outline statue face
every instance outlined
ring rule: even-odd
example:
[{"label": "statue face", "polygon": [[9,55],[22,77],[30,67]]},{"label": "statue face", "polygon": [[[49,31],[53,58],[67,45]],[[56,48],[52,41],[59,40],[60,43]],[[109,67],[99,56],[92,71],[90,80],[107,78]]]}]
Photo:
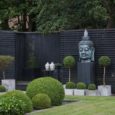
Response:
[{"label": "statue face", "polygon": [[90,59],[91,61],[92,53],[92,48],[87,45],[80,45],[79,48],[79,55],[81,60],[89,60]]}]

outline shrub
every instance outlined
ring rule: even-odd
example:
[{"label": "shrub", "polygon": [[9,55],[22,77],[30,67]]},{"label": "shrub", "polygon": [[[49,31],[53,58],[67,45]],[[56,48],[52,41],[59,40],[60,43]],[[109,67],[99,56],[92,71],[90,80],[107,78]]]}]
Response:
[{"label": "shrub", "polygon": [[69,89],[74,89],[76,87],[75,83],[71,82],[67,82],[66,84],[66,88]]},{"label": "shrub", "polygon": [[78,90],[79,89],[86,89],[86,84],[82,82],[78,82],[76,86]]},{"label": "shrub", "polygon": [[103,66],[103,85],[107,84],[105,82],[105,77],[106,67],[110,65],[111,63],[111,59],[107,56],[101,56],[98,61],[99,65],[102,66]]},{"label": "shrub", "polygon": [[49,108],[51,105],[51,101],[50,97],[46,94],[41,93],[40,95],[40,93],[36,95],[32,98],[33,105],[35,109],[42,109]]},{"label": "shrub", "polygon": [[0,69],[2,72],[3,77],[5,80],[5,69],[8,68],[8,67],[11,63],[12,61],[13,63],[14,57],[5,55],[0,55]]},{"label": "shrub", "polygon": [[18,90],[14,90],[16,91],[10,91],[8,92],[3,96],[8,97],[12,97],[12,96],[16,98],[17,99],[21,100],[25,103],[24,110],[25,113],[30,112],[32,111],[33,107],[31,99],[23,92]]},{"label": "shrub", "polygon": [[65,95],[64,94],[64,89],[62,84],[57,80],[53,78],[49,77],[41,77],[43,78],[39,78],[34,80],[28,84],[26,91],[27,91],[27,95],[31,98],[37,94],[41,93],[45,93],[46,94],[50,97],[52,105],[59,105],[61,104],[63,100]]},{"label": "shrub", "polygon": [[88,90],[96,90],[96,85],[94,84],[89,84],[88,86]]},{"label": "shrub", "polygon": [[98,61],[99,63],[99,65],[103,66],[107,66],[111,64],[111,59],[107,56],[101,56]]},{"label": "shrub", "polygon": [[21,100],[17,99],[14,97],[2,97],[0,100],[0,115],[24,115],[24,109],[23,109],[25,105],[25,103]]},{"label": "shrub", "polygon": [[31,69],[36,68],[38,67],[37,62],[37,60],[35,56],[33,55],[29,57],[27,61],[27,68],[33,68]]},{"label": "shrub", "polygon": [[4,86],[0,85],[0,92],[5,92],[6,90],[6,88]]},{"label": "shrub", "polygon": [[63,60],[64,67],[69,69],[69,83],[71,79],[71,69],[75,64],[75,58],[72,56],[66,56]]}]

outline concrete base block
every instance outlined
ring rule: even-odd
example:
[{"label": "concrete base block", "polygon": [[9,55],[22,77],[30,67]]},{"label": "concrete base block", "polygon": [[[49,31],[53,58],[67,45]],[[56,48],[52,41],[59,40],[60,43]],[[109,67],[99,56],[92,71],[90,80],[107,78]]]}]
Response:
[{"label": "concrete base block", "polygon": [[3,79],[5,80],[1,80],[3,87],[4,85],[7,90],[8,91],[16,90],[15,89],[15,79]]}]

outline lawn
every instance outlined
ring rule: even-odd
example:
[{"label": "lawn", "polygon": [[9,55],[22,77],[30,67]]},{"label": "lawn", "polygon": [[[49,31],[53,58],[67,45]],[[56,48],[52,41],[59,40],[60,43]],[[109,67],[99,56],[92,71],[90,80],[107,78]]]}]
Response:
[{"label": "lawn", "polygon": [[76,102],[74,102],[60,106],[58,106],[47,109],[41,111],[37,111],[29,114],[30,115],[115,115],[115,98],[114,96],[110,97],[92,97],[84,96],[80,97],[74,96],[66,96],[66,98],[64,99],[76,100]]}]

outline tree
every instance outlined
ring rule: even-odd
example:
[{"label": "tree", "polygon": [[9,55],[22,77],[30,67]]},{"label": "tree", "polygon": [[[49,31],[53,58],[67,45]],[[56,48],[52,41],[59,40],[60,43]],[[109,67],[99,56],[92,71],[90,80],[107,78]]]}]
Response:
[{"label": "tree", "polygon": [[63,60],[64,67],[69,69],[69,83],[71,80],[71,69],[75,64],[75,58],[72,56],[66,56]]},{"label": "tree", "polygon": [[57,0],[49,0],[52,2],[47,3],[47,5],[45,1],[43,8],[42,13],[38,14],[38,18],[36,20],[37,26],[37,30],[41,32],[48,32],[64,30],[72,29],[89,28],[104,28],[106,27],[107,17],[107,13],[106,9],[102,6],[102,4],[100,0],[94,0],[92,3],[92,0],[78,0],[80,1],[72,0],[73,1],[67,0],[69,1],[65,0],[61,1]]},{"label": "tree", "polygon": [[102,2],[103,7],[106,9],[107,13],[107,18],[108,16],[107,21],[107,28],[115,28],[115,13],[114,15],[115,9],[115,0],[101,0]]},{"label": "tree", "polygon": [[115,14],[113,13],[115,10],[115,6],[114,8],[115,2],[115,0],[71,0],[73,1],[69,0],[9,0],[11,1],[5,0],[1,0],[0,3],[0,14],[1,28],[4,29],[10,29],[8,23],[9,19],[11,19],[16,17],[18,20],[16,29],[19,31],[36,31],[45,33],[57,31],[72,29],[91,28],[106,28],[106,27],[110,28],[115,27]]},{"label": "tree", "polygon": [[[32,31],[33,27],[34,29],[35,32],[35,28],[34,27],[31,26],[36,24],[33,23],[35,23],[35,19],[33,22],[34,17],[32,17],[32,13],[30,12],[33,7],[36,6],[36,0],[9,0],[11,1],[5,0],[1,0],[0,3],[0,19],[1,25],[0,23],[1,29],[7,30],[12,29],[20,31]],[[9,27],[9,23],[10,19],[12,19],[15,18],[17,19],[17,23],[16,24],[17,28],[11,28]]]},{"label": "tree", "polygon": [[8,22],[10,18],[15,16],[15,12],[14,1],[16,0],[9,0],[11,1],[5,0],[0,0],[0,19],[1,25],[0,23],[1,29],[8,30],[9,30],[9,27]]},{"label": "tree", "polygon": [[106,67],[110,65],[111,63],[111,59],[107,56],[101,56],[98,61],[99,65],[103,66],[103,85],[106,85],[105,81],[105,77]]},{"label": "tree", "polygon": [[11,63],[14,59],[14,57],[10,56],[1,55],[0,58],[0,70],[1,70],[3,75],[3,79],[5,79],[5,70]]}]

